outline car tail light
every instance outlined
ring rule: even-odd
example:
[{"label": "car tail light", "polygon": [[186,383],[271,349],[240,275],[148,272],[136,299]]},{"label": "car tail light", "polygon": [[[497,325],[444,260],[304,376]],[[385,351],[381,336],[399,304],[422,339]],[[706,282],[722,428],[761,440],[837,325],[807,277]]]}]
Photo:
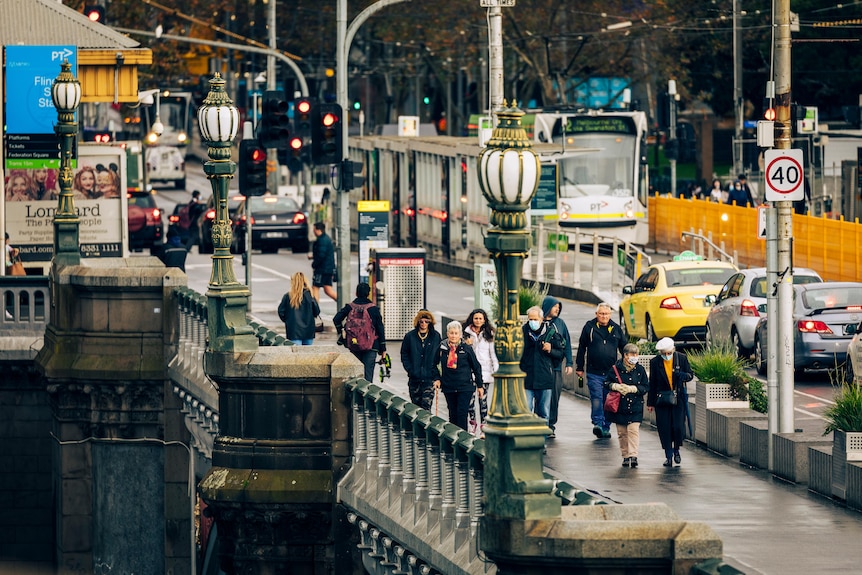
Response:
[{"label": "car tail light", "polygon": [[663,300],[660,305],[660,308],[665,309],[681,310],[682,308],[677,297],[673,296],[675,297],[670,297]]},{"label": "car tail light", "polygon": [[169,218],[169,222],[172,224],[176,224],[178,221],[179,223],[179,216],[177,215],[170,215]]},{"label": "car tail light", "polygon": [[797,322],[797,329],[802,333],[832,334],[832,330],[822,321],[810,320],[801,320]]},{"label": "car tail light", "polygon": [[216,214],[216,213],[215,209],[211,209],[206,212],[205,217],[206,219],[211,220],[215,220]]},{"label": "car tail light", "polygon": [[306,217],[303,213],[299,212],[298,212],[294,215],[293,219],[293,223],[296,224],[300,224],[306,221]]},{"label": "car tail light", "polygon": [[755,304],[750,300],[745,299],[740,306],[740,316],[755,317],[759,317],[759,313]]}]

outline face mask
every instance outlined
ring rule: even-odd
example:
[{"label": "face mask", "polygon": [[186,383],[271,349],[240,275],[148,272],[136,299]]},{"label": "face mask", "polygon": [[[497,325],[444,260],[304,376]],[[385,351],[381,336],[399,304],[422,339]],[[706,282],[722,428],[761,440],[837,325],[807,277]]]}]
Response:
[{"label": "face mask", "polygon": [[529,326],[532,331],[536,331],[540,328],[541,324],[541,322],[537,320],[529,320],[528,323]]},{"label": "face mask", "polygon": [[673,353],[668,353],[670,354],[661,354],[662,358],[665,360],[671,360],[673,356]]},{"label": "face mask", "polygon": [[638,357],[636,356],[627,356],[626,358],[627,362],[631,365],[636,365],[638,362]]}]

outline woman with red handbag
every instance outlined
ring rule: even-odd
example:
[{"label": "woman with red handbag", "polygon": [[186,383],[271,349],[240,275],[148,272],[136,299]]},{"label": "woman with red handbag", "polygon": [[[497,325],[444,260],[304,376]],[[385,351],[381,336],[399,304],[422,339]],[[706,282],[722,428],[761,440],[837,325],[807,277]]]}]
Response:
[{"label": "woman with red handbag", "polygon": [[605,420],[616,424],[620,448],[623,459],[622,467],[638,468],[639,427],[643,420],[644,396],[649,391],[649,381],[645,370],[638,362],[638,347],[630,343],[624,346],[622,359],[617,361],[607,373],[604,384],[610,398],[615,393],[621,395],[615,412],[605,411]]}]

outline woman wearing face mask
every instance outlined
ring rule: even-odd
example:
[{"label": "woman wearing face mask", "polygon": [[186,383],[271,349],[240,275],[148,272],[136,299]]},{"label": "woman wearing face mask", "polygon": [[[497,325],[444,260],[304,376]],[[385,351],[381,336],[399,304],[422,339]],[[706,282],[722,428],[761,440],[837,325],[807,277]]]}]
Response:
[{"label": "woman wearing face mask", "polygon": [[564,356],[564,348],[562,336],[551,322],[544,320],[542,308],[535,306],[527,309],[528,321],[522,328],[524,343],[523,351],[519,366],[525,373],[524,384],[528,407],[538,416],[548,421],[552,394],[554,389],[555,376],[553,370]]},{"label": "woman wearing face mask", "polygon": [[[657,356],[650,361],[649,390],[647,398],[647,406],[650,411],[655,410],[656,426],[662,447],[665,452],[666,459],[663,465],[668,468],[681,463],[680,449],[685,436],[685,425],[688,412],[688,396],[685,384],[694,378],[688,359],[684,354],[675,352],[675,344],[671,338],[665,337],[656,342]],[[659,401],[659,396],[668,391],[676,391],[676,403],[672,405]]]},{"label": "woman wearing face mask", "polygon": [[617,361],[612,369],[608,371],[604,385],[608,391],[617,391],[622,395],[617,413],[605,413],[606,420],[616,424],[620,448],[623,459],[622,466],[638,468],[639,428],[643,418],[643,396],[649,391],[649,381],[645,370],[638,362],[638,347],[630,343],[624,346],[622,359]]}]

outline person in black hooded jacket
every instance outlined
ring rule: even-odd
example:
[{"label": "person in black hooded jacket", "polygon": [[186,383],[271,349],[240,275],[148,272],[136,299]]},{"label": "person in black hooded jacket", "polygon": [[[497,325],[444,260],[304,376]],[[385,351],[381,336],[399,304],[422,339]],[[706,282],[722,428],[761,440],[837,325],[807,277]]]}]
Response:
[{"label": "person in black hooded jacket", "polygon": [[440,378],[437,355],[441,344],[441,335],[436,331],[434,316],[428,310],[422,309],[416,315],[413,322],[414,328],[405,335],[401,348],[401,362],[408,376],[408,389],[411,402],[426,410],[431,410],[434,397],[434,385]]},{"label": "person in black hooded jacket", "polygon": [[[550,322],[553,327],[562,337],[562,342],[564,346],[565,374],[570,375],[573,370],[573,360],[570,334],[565,322],[559,317],[562,310],[562,302],[552,296],[545,296],[542,305],[542,309],[545,320]],[[559,399],[561,395],[563,386],[563,361],[562,359],[554,365],[554,389],[551,398],[548,423],[551,430],[550,438],[555,438],[555,427],[558,417]]]}]

